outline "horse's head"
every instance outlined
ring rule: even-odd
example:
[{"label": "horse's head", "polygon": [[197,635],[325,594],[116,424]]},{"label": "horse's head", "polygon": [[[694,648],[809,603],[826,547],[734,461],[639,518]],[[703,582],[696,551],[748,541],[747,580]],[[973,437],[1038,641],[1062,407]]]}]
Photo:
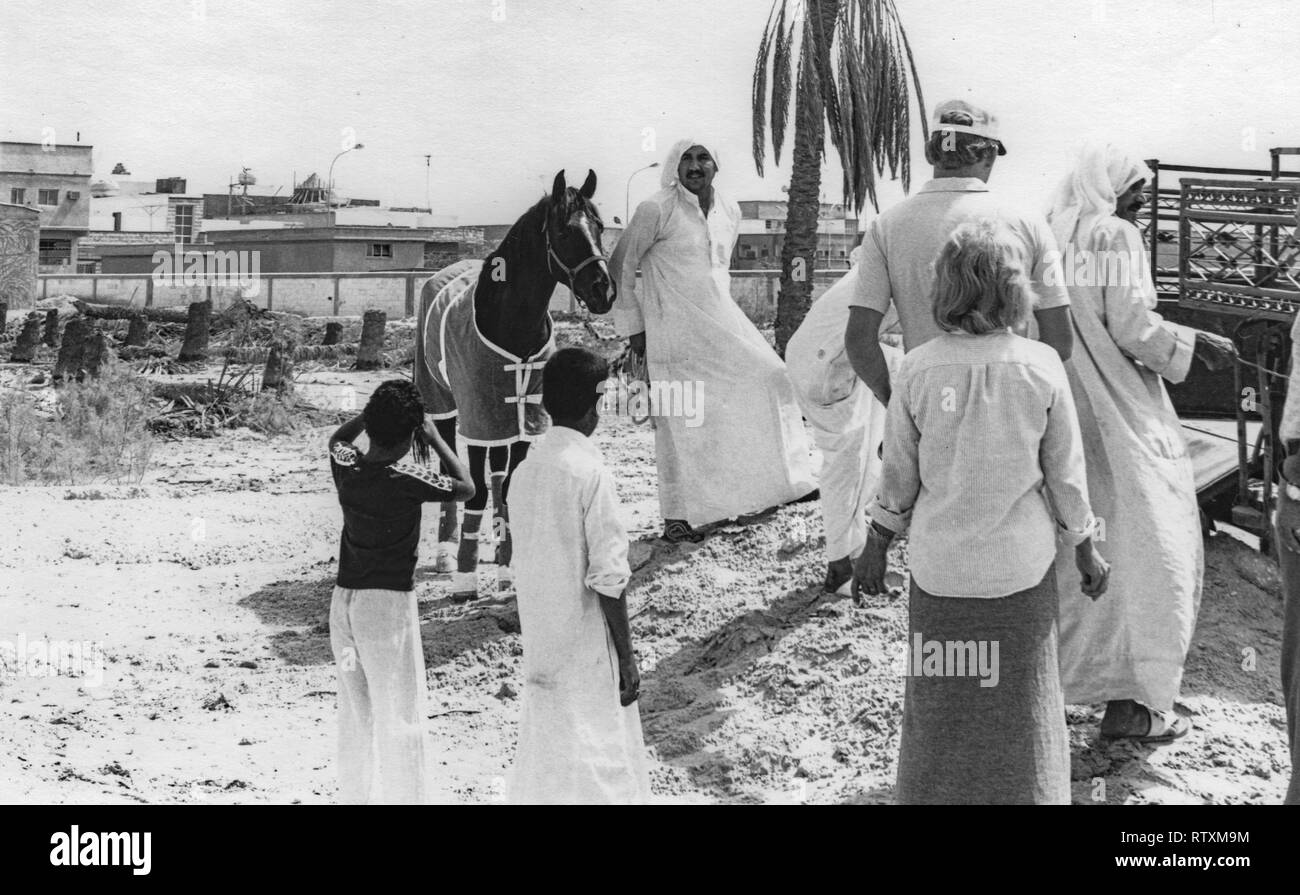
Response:
[{"label": "horse's head", "polygon": [[610,273],[601,246],[603,223],[591,199],[595,192],[597,180],[595,173],[590,171],[581,189],[568,188],[563,170],[557,174],[547,204],[545,230],[548,253],[547,264],[560,282],[568,286],[579,303],[595,314],[605,314],[610,310],[616,296],[616,286]]}]

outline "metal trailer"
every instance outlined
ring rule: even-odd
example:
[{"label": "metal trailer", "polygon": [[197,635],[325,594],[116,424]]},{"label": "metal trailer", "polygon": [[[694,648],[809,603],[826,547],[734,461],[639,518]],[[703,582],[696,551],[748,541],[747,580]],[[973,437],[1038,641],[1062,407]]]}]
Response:
[{"label": "metal trailer", "polygon": [[[1184,383],[1168,388],[1185,429],[1202,440],[1202,476],[1198,474],[1198,494],[1206,515],[1259,535],[1262,550],[1270,552],[1269,521],[1283,453],[1278,442],[1278,426],[1285,397],[1291,349],[1290,328],[1300,302],[1300,170],[1282,170],[1283,157],[1300,155],[1300,148],[1273,148],[1270,169],[1214,168],[1147,161],[1154,174],[1148,208],[1139,217],[1164,318],[1232,337],[1242,357],[1231,372],[1210,373],[1197,363]],[[1235,464],[1227,442],[1235,442]]]}]

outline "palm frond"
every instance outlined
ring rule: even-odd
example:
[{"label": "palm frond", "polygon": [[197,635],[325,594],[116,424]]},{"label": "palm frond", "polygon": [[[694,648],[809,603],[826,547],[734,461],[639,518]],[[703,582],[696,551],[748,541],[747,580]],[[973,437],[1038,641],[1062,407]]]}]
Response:
[{"label": "palm frond", "polygon": [[784,141],[792,95],[793,82],[792,45],[794,41],[796,22],[792,20],[786,29],[786,3],[783,2],[777,24],[772,76],[771,115],[772,140],[775,160],[778,165]]},{"label": "palm frond", "polygon": [[757,172],[761,176],[763,176],[766,145],[768,64],[772,39],[772,26],[778,5],[783,5],[783,0],[774,0],[770,13],[761,38],[755,64],[752,88],[752,150]]}]

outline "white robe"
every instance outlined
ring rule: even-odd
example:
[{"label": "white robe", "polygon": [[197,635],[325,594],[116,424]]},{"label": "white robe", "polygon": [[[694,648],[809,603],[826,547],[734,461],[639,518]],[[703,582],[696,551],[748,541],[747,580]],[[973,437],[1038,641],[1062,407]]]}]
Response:
[{"label": "white robe", "polygon": [[647,802],[650,796],[648,766],[637,703],[620,706],[618,659],[599,600],[622,595],[630,578],[627,535],[618,518],[615,485],[598,449],[587,437],[567,427],[553,425],[514,472],[510,490],[515,577],[523,645],[524,684],[518,746],[508,795],[515,804],[631,804]]},{"label": "white robe", "polygon": [[[857,556],[866,544],[866,508],[880,474],[882,463],[879,453],[885,429],[886,409],[856,375],[846,355],[845,334],[859,275],[856,266],[815,301],[786,347],[786,363],[797,401],[812,428],[814,442],[822,454],[819,488],[826,538],[826,559],[831,560]],[[902,357],[902,349],[881,344],[893,373]],[[897,327],[897,313],[892,307],[881,329],[886,334]],[[861,248],[854,250],[852,261],[856,264]]]},{"label": "white robe", "polygon": [[613,317],[620,336],[645,331],[649,379],[695,389],[698,396],[695,418],[672,414],[655,416],[656,449],[661,513],[665,519],[684,519],[694,527],[781,505],[809,493],[814,487],[808,441],[783,362],[730,295],[729,263],[741,220],[738,205],[716,191],[707,219],[693,193],[673,184],[639,205],[611,258],[610,268],[619,283]]},{"label": "white robe", "polygon": [[1091,227],[1087,245],[1074,246],[1088,258],[1136,258],[1128,277],[1104,277],[1115,285],[1072,285],[1070,291],[1076,346],[1066,366],[1083,436],[1090,502],[1105,536],[1095,544],[1111,566],[1108,592],[1094,602],[1082,593],[1073,548],[1061,547],[1056,562],[1060,605],[1060,664],[1067,703],[1085,704],[1130,698],[1156,710],[1170,710],[1177,696],[1201,598],[1203,550],[1192,465],[1177,417],[1161,378],[1177,383],[1186,377],[1192,357],[1195,330],[1163,320],[1155,313],[1156,297],[1139,231],[1132,225],[1113,216]]}]

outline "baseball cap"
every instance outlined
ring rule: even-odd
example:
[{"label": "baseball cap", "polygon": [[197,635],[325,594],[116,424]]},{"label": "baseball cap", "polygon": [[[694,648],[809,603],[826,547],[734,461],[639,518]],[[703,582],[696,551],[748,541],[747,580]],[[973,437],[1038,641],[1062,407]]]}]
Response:
[{"label": "baseball cap", "polygon": [[[984,109],[962,100],[950,100],[939,104],[934,110],[932,130],[943,130],[967,133],[999,142],[999,155],[1006,155],[1006,149],[1000,138],[1000,125],[996,116]],[[963,114],[972,121],[970,125],[943,122],[942,118],[952,113]]]}]

